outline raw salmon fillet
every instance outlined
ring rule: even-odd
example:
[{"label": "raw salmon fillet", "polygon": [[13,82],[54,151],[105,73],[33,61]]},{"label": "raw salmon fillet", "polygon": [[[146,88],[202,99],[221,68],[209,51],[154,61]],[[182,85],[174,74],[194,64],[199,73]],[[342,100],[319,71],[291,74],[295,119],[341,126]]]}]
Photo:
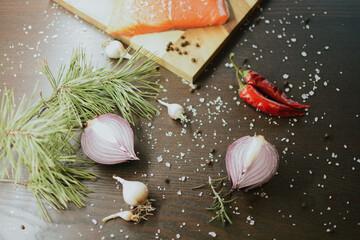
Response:
[{"label": "raw salmon fillet", "polygon": [[120,35],[129,36],[148,33],[165,31],[173,29],[185,29],[189,28],[202,27],[224,24],[227,20],[229,16],[226,0],[116,0],[110,22],[106,32],[112,35]]}]

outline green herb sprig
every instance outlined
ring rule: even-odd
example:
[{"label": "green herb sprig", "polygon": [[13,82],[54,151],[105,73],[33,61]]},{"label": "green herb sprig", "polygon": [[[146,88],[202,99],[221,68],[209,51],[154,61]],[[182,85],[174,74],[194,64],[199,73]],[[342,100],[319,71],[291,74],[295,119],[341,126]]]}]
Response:
[{"label": "green herb sprig", "polygon": [[43,201],[51,205],[53,209],[58,211],[68,208],[68,203],[72,202],[79,207],[85,206],[84,202],[91,191],[83,182],[83,180],[94,180],[98,176],[85,169],[94,164],[79,153],[79,136],[84,125],[87,121],[97,115],[114,112],[117,108],[125,119],[134,125],[134,115],[149,118],[154,117],[157,111],[145,98],[154,97],[160,92],[159,84],[147,79],[159,75],[152,57],[145,59],[147,53],[135,52],[130,60],[119,70],[122,59],[112,68],[106,65],[96,70],[87,60],[84,50],[81,46],[74,50],[68,67],[62,65],[56,78],[45,61],[41,69],[53,88],[52,93],[46,97],[40,92],[40,100],[33,102],[36,91],[36,86],[29,100],[25,94],[17,107],[16,105],[13,90],[3,89],[1,98],[0,113],[0,182],[17,184],[25,186],[33,193],[37,201],[42,218],[47,221],[51,221]]},{"label": "green herb sprig", "polygon": [[205,209],[216,212],[216,216],[212,217],[209,221],[210,222],[220,218],[223,225],[224,227],[227,221],[228,222],[232,225],[232,222],[229,216],[225,205],[234,202],[237,198],[228,199],[232,193],[231,189],[228,193],[224,194],[223,193],[224,188],[223,187],[223,181],[229,178],[225,177],[217,179],[211,179],[211,177],[209,177],[207,182],[205,184],[195,187],[192,188],[193,190],[201,188],[205,186],[209,187],[212,193],[214,201],[213,201],[211,206]]}]

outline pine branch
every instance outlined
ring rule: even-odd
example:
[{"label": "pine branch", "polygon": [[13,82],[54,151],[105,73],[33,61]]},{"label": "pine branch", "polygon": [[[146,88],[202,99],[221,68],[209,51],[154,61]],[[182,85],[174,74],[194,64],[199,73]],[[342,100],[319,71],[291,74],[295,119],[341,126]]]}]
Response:
[{"label": "pine branch", "polygon": [[53,88],[53,94],[49,97],[46,100],[48,108],[58,107],[63,110],[67,118],[74,119],[77,123],[77,127],[82,127],[84,123],[95,116],[107,113],[113,112],[115,103],[113,101],[106,93],[102,85],[98,84],[99,81],[107,72],[104,67],[96,70],[92,72],[92,68],[88,63],[83,48],[80,47],[74,51],[69,66],[65,75],[65,66],[61,67],[57,78],[54,77],[49,67],[45,61],[42,67],[42,71],[47,77]]},{"label": "pine branch", "polygon": [[109,76],[102,79],[100,83],[105,89],[115,103],[124,118],[131,123],[134,124],[132,113],[140,117],[150,119],[156,115],[157,109],[144,99],[147,98],[154,98],[162,91],[158,88],[159,84],[145,79],[159,76],[155,63],[152,59],[155,56],[151,56],[139,64],[140,60],[144,58],[147,53],[141,53],[139,48],[134,54],[132,58],[118,71],[116,70],[121,62],[121,58],[110,72]]},{"label": "pine branch", "polygon": [[121,70],[116,71],[121,61],[112,69],[107,70],[105,66],[96,70],[88,63],[83,49],[80,47],[74,51],[68,67],[62,66],[56,78],[45,61],[42,70],[54,90],[48,97],[43,97],[40,91],[41,100],[33,103],[36,87],[29,101],[24,95],[18,107],[16,107],[13,91],[5,89],[2,93],[0,108],[0,182],[25,183],[21,179],[23,167],[27,169],[29,177],[27,184],[28,189],[33,192],[38,204],[41,215],[46,221],[50,220],[43,200],[59,211],[67,208],[70,201],[79,207],[84,206],[85,199],[90,191],[81,181],[95,179],[96,175],[84,169],[83,166],[89,166],[92,161],[77,157],[79,141],[79,131],[87,120],[97,115],[113,112],[117,105],[124,118],[133,123],[133,114],[149,118],[155,115],[157,110],[144,98],[156,96],[160,91],[157,84],[145,79],[159,75],[152,60],[148,59],[140,62],[145,55],[136,52],[133,58],[129,60]]}]

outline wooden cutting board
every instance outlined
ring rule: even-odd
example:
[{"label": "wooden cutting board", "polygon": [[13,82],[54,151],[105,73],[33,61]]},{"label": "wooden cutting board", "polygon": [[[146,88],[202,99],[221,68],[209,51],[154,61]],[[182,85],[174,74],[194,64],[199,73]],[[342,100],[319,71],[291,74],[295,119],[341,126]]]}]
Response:
[{"label": "wooden cutting board", "polygon": [[[134,37],[112,36],[135,49],[142,47],[143,51],[148,51],[156,55],[156,59],[160,64],[174,73],[187,80],[193,82],[225,43],[229,36],[242,22],[245,18],[255,7],[259,0],[227,0],[230,13],[230,17],[227,23],[223,25],[203,28],[197,28],[185,30],[177,30],[133,36]],[[68,10],[94,25],[100,29],[105,31],[109,22],[115,0],[53,0]],[[166,51],[166,46],[171,41],[176,46],[188,52],[187,55],[180,55],[175,51]],[[179,46],[183,42],[182,36],[183,34],[190,44],[183,48]],[[196,58],[196,62],[192,62],[192,58]],[[200,47],[194,46],[198,43]]]}]

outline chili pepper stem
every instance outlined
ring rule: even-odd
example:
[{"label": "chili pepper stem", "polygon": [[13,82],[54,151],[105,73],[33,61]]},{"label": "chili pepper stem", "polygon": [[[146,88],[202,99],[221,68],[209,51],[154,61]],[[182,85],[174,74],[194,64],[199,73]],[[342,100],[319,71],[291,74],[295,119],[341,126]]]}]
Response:
[{"label": "chili pepper stem", "polygon": [[239,91],[240,91],[247,85],[243,83],[239,75],[240,74],[242,78],[246,78],[245,77],[249,71],[245,71],[241,70],[241,68],[237,66],[233,60],[234,53],[231,53],[230,56],[230,60],[234,67],[235,67],[236,71],[236,76],[238,81],[239,87]]}]

